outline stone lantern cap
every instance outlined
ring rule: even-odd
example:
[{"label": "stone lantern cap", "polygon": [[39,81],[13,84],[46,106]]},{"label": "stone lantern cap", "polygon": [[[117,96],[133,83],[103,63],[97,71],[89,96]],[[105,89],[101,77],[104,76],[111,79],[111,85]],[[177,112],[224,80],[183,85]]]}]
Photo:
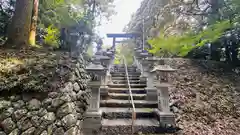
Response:
[{"label": "stone lantern cap", "polygon": [[133,49],[135,50],[135,51],[143,49],[141,47],[137,47]]},{"label": "stone lantern cap", "polygon": [[138,48],[136,51],[137,53],[141,53],[142,51],[142,49]]},{"label": "stone lantern cap", "polygon": [[91,73],[102,74],[100,73],[104,72],[105,68],[101,65],[99,59],[97,58],[95,59],[93,59],[95,60],[86,67],[87,72]]},{"label": "stone lantern cap", "polygon": [[168,65],[157,65],[159,66],[155,66],[153,70],[150,72],[174,72],[177,70],[172,68]]},{"label": "stone lantern cap", "polygon": [[137,57],[141,57],[142,50],[140,49],[138,50],[136,50],[135,53]]},{"label": "stone lantern cap", "polygon": [[145,50],[143,50],[140,54],[141,57],[148,57],[149,55],[149,53]]},{"label": "stone lantern cap", "polygon": [[106,56],[101,56],[103,55],[99,56],[99,59],[102,60],[110,60],[110,57]]},{"label": "stone lantern cap", "polygon": [[109,56],[112,56],[113,52],[109,51],[108,51],[105,53]]},{"label": "stone lantern cap", "polygon": [[95,55],[99,56],[97,55],[102,55],[102,53],[99,49],[95,54]]},{"label": "stone lantern cap", "polygon": [[111,59],[107,56],[102,55],[96,56],[94,56],[101,60],[109,60]]},{"label": "stone lantern cap", "polygon": [[159,60],[159,58],[155,57],[148,57],[146,58],[144,59],[146,60],[151,61],[155,61],[154,62]]}]

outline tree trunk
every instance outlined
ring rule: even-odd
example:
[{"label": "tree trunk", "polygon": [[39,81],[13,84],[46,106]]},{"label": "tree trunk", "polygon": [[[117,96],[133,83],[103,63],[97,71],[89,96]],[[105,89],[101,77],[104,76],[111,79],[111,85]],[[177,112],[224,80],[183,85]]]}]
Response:
[{"label": "tree trunk", "polygon": [[34,0],[33,6],[32,17],[30,30],[29,41],[30,45],[36,45],[36,31],[37,25],[38,11],[39,0]]},{"label": "tree trunk", "polygon": [[8,32],[8,39],[6,43],[6,45],[10,45],[15,48],[26,47],[28,44],[29,46],[29,35],[31,22],[32,10],[33,4],[33,0],[16,0],[15,10],[13,18],[11,24],[9,25]]}]

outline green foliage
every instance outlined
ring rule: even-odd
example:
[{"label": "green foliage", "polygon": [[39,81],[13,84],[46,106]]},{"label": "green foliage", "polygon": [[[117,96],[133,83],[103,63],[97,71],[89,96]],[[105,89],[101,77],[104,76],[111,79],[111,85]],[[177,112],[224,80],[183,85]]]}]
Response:
[{"label": "green foliage", "polygon": [[192,49],[203,46],[207,43],[210,43],[215,41],[221,37],[225,31],[231,27],[231,25],[229,21],[220,21],[222,22],[218,22],[215,24],[210,26],[206,29],[197,33],[192,32],[188,32],[185,34],[180,36],[174,35],[170,35],[166,36],[162,30],[161,33],[159,37],[157,38],[152,39],[148,40],[148,42],[151,46],[153,48],[149,50],[149,52],[159,56],[165,56],[169,57],[174,56],[186,56]]},{"label": "green foliage", "polygon": [[61,0],[41,0],[43,1],[39,1],[39,22],[41,26],[43,26],[47,27],[51,25],[52,24],[59,27],[59,28],[64,27],[68,27],[73,25],[77,23],[78,20],[82,18],[84,13],[83,6],[83,1],[81,0],[67,0],[69,1]]},{"label": "green foliage", "polygon": [[58,29],[54,27],[52,26],[54,25],[51,25],[46,29],[47,33],[44,37],[45,38],[44,41],[46,45],[50,45],[55,48],[58,48],[59,46],[59,39],[58,41],[59,37],[58,39],[60,33]]},{"label": "green foliage", "polygon": [[93,55],[93,45],[91,43],[88,47],[87,52],[87,53],[91,58]]},{"label": "green foliage", "polygon": [[120,52],[121,52],[119,45],[118,47],[117,45],[115,55],[114,64],[120,64],[121,63],[121,59],[122,57]]}]

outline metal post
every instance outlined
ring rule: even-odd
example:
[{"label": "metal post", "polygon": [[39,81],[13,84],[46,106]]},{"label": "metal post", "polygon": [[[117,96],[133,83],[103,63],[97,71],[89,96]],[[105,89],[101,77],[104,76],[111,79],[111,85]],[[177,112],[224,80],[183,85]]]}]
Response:
[{"label": "metal post", "polygon": [[144,18],[142,23],[143,27],[143,37],[142,36],[143,40],[142,38],[143,45],[142,46],[142,50],[144,50],[145,44],[145,33],[144,32],[145,32],[144,28],[145,30],[144,24],[145,26]]}]

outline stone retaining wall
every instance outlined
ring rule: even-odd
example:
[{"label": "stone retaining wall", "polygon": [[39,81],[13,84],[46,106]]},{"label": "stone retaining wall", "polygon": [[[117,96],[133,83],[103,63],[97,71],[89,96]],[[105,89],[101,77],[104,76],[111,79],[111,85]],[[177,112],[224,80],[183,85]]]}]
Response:
[{"label": "stone retaining wall", "polygon": [[84,113],[87,108],[89,95],[88,91],[86,90],[87,84],[87,80],[89,77],[86,73],[84,69],[85,62],[82,58],[76,62],[74,68],[70,67],[71,69],[71,74],[68,82],[63,83],[64,85],[59,89],[54,91],[48,92],[25,92],[15,93],[11,91],[5,92],[0,92],[0,135],[81,135],[81,122],[83,118]]}]

